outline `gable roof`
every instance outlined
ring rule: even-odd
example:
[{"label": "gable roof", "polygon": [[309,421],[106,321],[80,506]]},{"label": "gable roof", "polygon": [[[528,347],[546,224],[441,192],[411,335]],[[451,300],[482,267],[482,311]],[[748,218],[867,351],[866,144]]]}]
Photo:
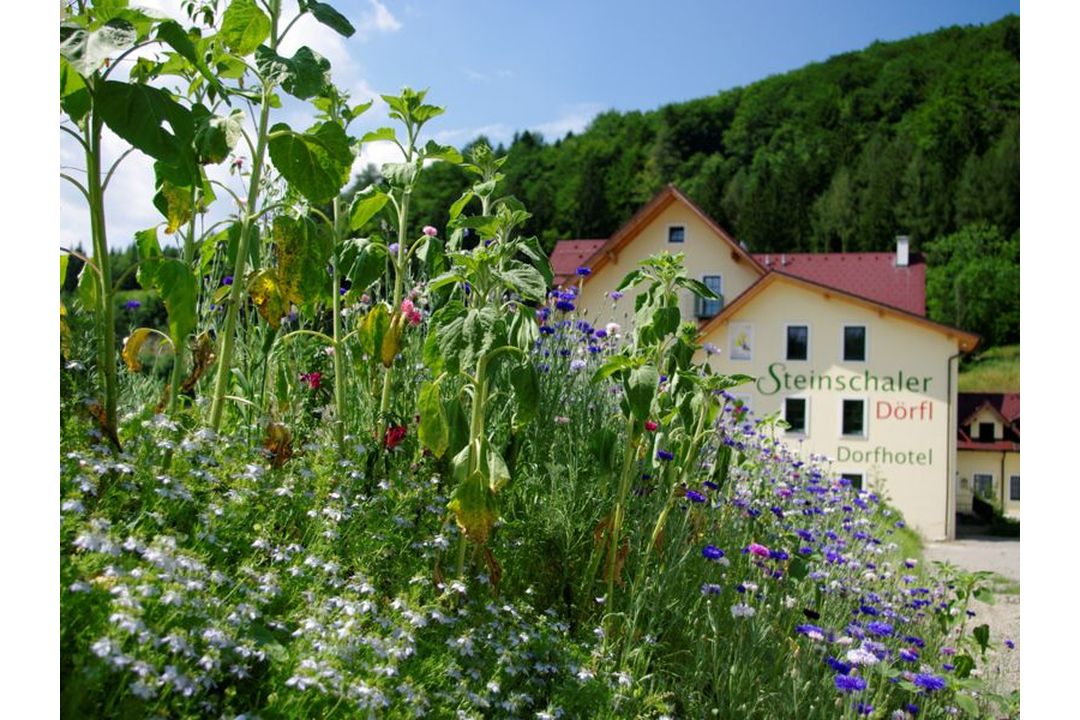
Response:
[{"label": "gable roof", "polygon": [[557,242],[552,252],[550,259],[554,276],[554,285],[560,285],[574,277],[578,267],[585,265],[585,261],[607,242],[605,239],[586,239],[582,240],[563,240]]},{"label": "gable roof", "polygon": [[[963,450],[1000,451],[1020,451],[1020,393],[958,393],[958,418],[962,419],[957,424],[957,448]],[[985,408],[1003,421],[1003,439],[987,442],[981,441],[969,431],[968,427],[976,415]]]},{"label": "gable roof", "polygon": [[926,315],[925,291],[926,266],[921,255],[914,253],[910,254],[908,266],[896,266],[896,254],[892,252],[865,252],[861,253],[803,253],[755,254],[754,258],[767,269],[773,269],[823,285],[832,287],[918,315]]},{"label": "gable roof", "polygon": [[[577,263],[590,268],[593,274],[582,279],[586,282],[601,268],[608,263],[612,255],[616,255],[648,226],[658,215],[675,202],[681,203],[689,209],[724,242],[730,246],[732,256],[737,262],[744,261],[759,274],[764,274],[767,270],[725,230],[673,185],[669,184],[656,195],[614,234],[601,245],[597,246],[584,262]],[[585,248],[581,243],[595,243],[595,240],[558,241],[552,254],[552,263],[554,268],[556,254],[560,255],[560,262]],[[576,265],[567,272],[554,271],[564,279],[576,271]]]},{"label": "gable roof", "polygon": [[728,320],[759,295],[767,288],[777,283],[785,283],[823,294],[827,298],[836,297],[875,311],[882,315],[887,315],[940,333],[957,341],[959,349],[964,352],[969,352],[977,346],[980,340],[978,335],[947,326],[930,320],[920,315],[840,289],[774,269],[761,278],[715,316],[702,324],[699,328],[699,335],[704,336]]}]

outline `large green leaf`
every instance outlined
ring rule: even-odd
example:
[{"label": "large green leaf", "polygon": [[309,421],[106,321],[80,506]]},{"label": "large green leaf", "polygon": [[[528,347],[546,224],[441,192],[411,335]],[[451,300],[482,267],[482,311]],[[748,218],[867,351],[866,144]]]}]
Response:
[{"label": "large green leaf", "polygon": [[419,161],[414,163],[384,163],[381,168],[381,172],[383,177],[389,185],[395,188],[411,188],[414,183],[419,172],[420,165]]},{"label": "large green leaf", "polygon": [[241,56],[248,55],[257,49],[269,36],[271,28],[271,20],[256,5],[252,0],[232,0],[222,16],[222,24],[218,36],[230,50]]},{"label": "large green leaf", "polygon": [[269,150],[272,161],[279,172],[293,187],[313,203],[323,203],[337,195],[348,180],[353,162],[353,153],[346,135],[340,126],[331,122],[323,122],[302,134],[294,132],[285,123],[278,123],[271,130],[271,134],[276,136],[269,141]]},{"label": "large green leaf", "polygon": [[194,146],[201,164],[216,164],[225,160],[242,137],[242,127],[245,116],[242,110],[236,110],[224,117],[211,114],[203,105],[197,103],[192,106],[194,125]]},{"label": "large green leaf", "polygon": [[432,140],[425,145],[422,153],[425,160],[441,160],[455,164],[461,164],[463,159],[459,151],[453,147],[442,145]]},{"label": "large green leaf", "polygon": [[164,302],[168,318],[169,334],[174,343],[174,347],[180,348],[196,325],[197,320],[196,307],[198,292],[198,283],[190,267],[178,259],[162,257],[151,261],[147,273],[152,288],[158,291]]},{"label": "large green leaf", "polygon": [[388,252],[384,244],[368,238],[354,238],[346,241],[343,256],[343,269],[354,290],[364,290],[381,278],[386,271]]},{"label": "large green leaf", "polygon": [[[193,135],[194,125],[191,112],[173,100],[167,92],[155,87],[111,81],[106,81],[97,88],[95,106],[104,121],[113,132],[136,148],[156,159],[175,164],[185,155],[185,150],[190,147]],[[171,132],[165,128],[166,124],[171,128]]]},{"label": "large green leaf", "polygon": [[449,429],[445,410],[440,397],[440,386],[432,382],[425,382],[421,387],[418,398],[417,406],[420,416],[418,433],[421,443],[437,457],[442,457],[449,444]]},{"label": "large green leaf", "polygon": [[648,419],[651,413],[651,405],[659,384],[659,374],[656,368],[650,365],[643,366],[631,369],[625,384],[626,395],[632,416],[641,421]]},{"label": "large green leaf", "polygon": [[286,298],[297,305],[329,297],[331,279],[326,271],[330,258],[333,240],[325,225],[318,225],[305,218],[298,219],[285,215],[278,215],[273,221],[273,240],[277,255],[278,273]]},{"label": "large green leaf", "polygon": [[209,67],[201,54],[197,50],[191,37],[176,21],[168,20],[160,23],[157,27],[156,37],[170,46],[181,56],[194,66],[198,71],[222,98],[227,98],[227,91],[213,71]]},{"label": "large green leaf", "polygon": [[316,0],[301,0],[301,8],[306,7],[319,22],[329,27],[345,37],[351,37],[355,32],[353,25],[339,12],[327,3]]},{"label": "large green leaf", "polygon": [[389,194],[373,189],[369,193],[359,194],[355,198],[350,217],[350,226],[352,230],[359,230],[386,205],[389,200]]},{"label": "large green leaf", "polygon": [[256,64],[265,81],[280,84],[285,91],[297,98],[305,100],[322,93],[330,83],[330,62],[326,59],[306,46],[299,48],[292,58],[284,58],[265,46],[260,46],[255,53]]},{"label": "large green leaf", "polygon": [[91,101],[89,92],[83,79],[69,62],[61,56],[60,63],[60,96],[61,108],[76,124],[89,112]]},{"label": "large green leaf", "polygon": [[510,378],[514,391],[516,407],[516,420],[519,425],[527,423],[536,417],[538,411],[540,396],[539,378],[535,367],[531,359],[525,358],[515,367],[511,367]]},{"label": "large green leaf", "polygon": [[112,19],[92,32],[72,23],[61,23],[60,28],[60,54],[69,61],[76,71],[84,77],[88,77],[101,68],[107,60],[133,47],[139,36],[134,25],[124,20]]},{"label": "large green leaf", "polygon": [[[494,348],[507,345],[507,330],[505,322],[496,309],[489,306],[482,308],[470,308],[436,328],[439,343],[445,367],[450,373],[456,373],[462,370],[472,372],[481,358]],[[433,323],[438,317],[433,316]]]},{"label": "large green leaf", "polygon": [[541,301],[546,297],[547,286],[542,275],[536,268],[517,261],[510,261],[505,268],[496,271],[497,276],[504,284],[527,300]]}]

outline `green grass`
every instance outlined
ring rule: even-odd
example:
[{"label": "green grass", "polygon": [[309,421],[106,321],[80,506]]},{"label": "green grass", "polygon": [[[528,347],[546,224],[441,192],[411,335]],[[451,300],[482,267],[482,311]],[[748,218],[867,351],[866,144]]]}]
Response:
[{"label": "green grass", "polygon": [[961,365],[958,388],[960,392],[1020,392],[1020,345],[1011,345],[990,348],[975,355]]}]

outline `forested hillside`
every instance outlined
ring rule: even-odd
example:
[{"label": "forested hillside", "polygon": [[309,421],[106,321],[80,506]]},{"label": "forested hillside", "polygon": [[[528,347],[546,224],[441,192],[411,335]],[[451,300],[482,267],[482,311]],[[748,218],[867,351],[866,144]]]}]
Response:
[{"label": "forested hillside", "polygon": [[[882,43],[715,95],[646,112],[607,112],[596,117],[584,133],[552,140],[524,131],[505,149],[507,187],[533,214],[528,228],[550,249],[558,239],[608,237],[667,182],[675,184],[754,252],[889,251],[897,234],[911,235],[914,249],[925,252],[932,266],[927,301],[932,318],[982,333],[988,345],[1019,339],[1019,169],[1020,19],[1013,15],[988,26],[950,28],[896,42]],[[439,164],[428,169],[412,204],[418,225],[444,217],[469,181],[459,168]],[[946,237],[964,232],[964,243]]]}]

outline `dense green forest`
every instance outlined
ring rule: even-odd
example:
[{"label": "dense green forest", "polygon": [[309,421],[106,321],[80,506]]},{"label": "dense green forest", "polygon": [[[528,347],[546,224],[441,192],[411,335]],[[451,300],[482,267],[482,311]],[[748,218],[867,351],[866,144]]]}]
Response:
[{"label": "dense green forest", "polygon": [[[504,151],[506,186],[533,214],[527,230],[539,236],[548,251],[558,239],[608,237],[663,186],[673,182],[753,252],[883,251],[893,249],[896,234],[908,234],[929,260],[928,311],[932,318],[982,334],[987,345],[1019,341],[1019,171],[1020,19],[1012,15],[988,26],[950,28],[896,42],[882,43],[711,96],[646,112],[603,112],[582,134],[551,140],[525,130]],[[457,167],[440,163],[426,170],[412,206],[417,227],[443,217],[471,180]],[[353,192],[378,178],[371,167],[354,183]],[[980,269],[965,271],[966,262],[980,262]],[[949,237],[964,232],[964,243]]]}]

